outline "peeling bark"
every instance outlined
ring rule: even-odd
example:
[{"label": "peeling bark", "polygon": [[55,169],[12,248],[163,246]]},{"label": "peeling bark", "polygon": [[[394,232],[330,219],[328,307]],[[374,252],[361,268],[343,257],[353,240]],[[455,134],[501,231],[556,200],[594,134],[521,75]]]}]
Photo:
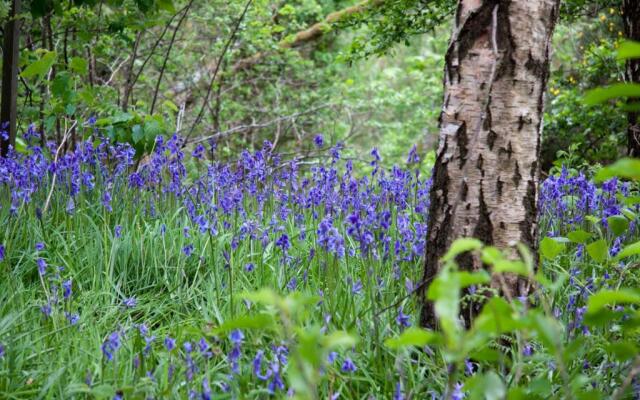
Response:
[{"label": "peeling bark", "polygon": [[[636,0],[624,0],[622,7],[624,22],[625,37],[630,40],[636,41],[640,41],[640,1]],[[628,146],[628,154],[633,157],[640,157],[640,114],[637,112],[628,112],[627,140]],[[626,61],[625,78],[626,82],[640,83],[640,59],[631,59]],[[628,103],[637,104],[640,99],[630,99]]]},{"label": "peeling bark", "polygon": [[[474,237],[500,248],[508,248],[518,242],[525,243],[535,254],[537,233],[536,207],[539,176],[538,160],[546,84],[549,72],[550,41],[559,10],[559,0],[459,0],[454,31],[445,59],[444,104],[440,119],[440,142],[434,167],[424,277],[426,287],[439,270],[439,261],[455,238]],[[521,295],[528,290],[516,276],[506,276],[506,287],[495,280],[491,285],[511,297]],[[423,305],[421,320],[423,326],[434,327],[436,319],[432,305],[422,293]],[[458,259],[461,268],[473,270],[483,268],[481,261],[467,253]],[[477,303],[462,311],[468,323],[478,308]]]}]

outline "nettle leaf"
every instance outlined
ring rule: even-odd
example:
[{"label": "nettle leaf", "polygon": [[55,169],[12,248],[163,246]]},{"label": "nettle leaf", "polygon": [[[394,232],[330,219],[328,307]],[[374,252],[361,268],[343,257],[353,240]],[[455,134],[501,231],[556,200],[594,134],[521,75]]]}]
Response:
[{"label": "nettle leaf", "polygon": [[342,348],[347,348],[355,346],[358,342],[358,338],[356,336],[352,335],[347,332],[343,331],[335,331],[323,338],[322,342],[327,349]]},{"label": "nettle leaf", "polygon": [[608,256],[609,249],[607,243],[603,238],[599,240],[594,242],[586,246],[587,252],[591,258],[595,261],[599,263],[603,262]]},{"label": "nettle leaf", "polygon": [[579,229],[578,229],[567,234],[568,239],[573,242],[583,244],[587,242],[592,236],[592,234],[583,230]]},{"label": "nettle leaf", "polygon": [[594,294],[589,298],[587,306],[587,314],[594,314],[600,311],[609,305],[620,304],[640,304],[640,291],[632,289],[627,289],[623,288],[618,290],[602,290]]},{"label": "nettle leaf", "polygon": [[553,259],[559,255],[565,248],[565,244],[557,240],[557,238],[545,237],[540,242],[540,250],[543,257],[547,259]]},{"label": "nettle leaf", "polygon": [[387,339],[384,343],[386,346],[392,349],[400,349],[415,346],[420,347],[431,344],[436,344],[441,341],[441,337],[438,333],[415,327],[410,327],[403,332],[400,336]]},{"label": "nettle leaf", "polygon": [[615,260],[619,260],[623,258],[640,254],[640,241],[639,241],[625,247],[616,255]]},{"label": "nettle leaf", "polygon": [[640,97],[640,84],[634,83],[617,83],[606,87],[598,88],[588,91],[583,101],[588,105],[596,105],[611,99],[625,97]]},{"label": "nettle leaf", "polygon": [[557,343],[562,336],[562,328],[558,321],[539,312],[531,312],[529,316],[528,316],[531,327],[538,335],[538,337],[548,350],[555,351],[557,347]]},{"label": "nettle leaf", "polygon": [[469,392],[469,399],[488,400],[495,400],[504,399],[507,392],[506,386],[501,379],[495,372],[492,371],[485,374],[477,374],[466,381],[465,387]]},{"label": "nettle leaf", "polygon": [[24,78],[28,79],[34,77],[41,77],[48,73],[56,61],[57,55],[56,51],[45,51],[41,57],[36,61],[32,63],[23,70],[20,75]]},{"label": "nettle leaf", "polygon": [[449,249],[442,259],[444,261],[450,261],[460,254],[470,251],[481,249],[483,245],[481,241],[477,239],[473,238],[462,238],[454,241]]},{"label": "nettle leaf", "polygon": [[640,159],[627,158],[623,158],[610,165],[599,170],[593,179],[597,182],[602,182],[615,177],[625,178],[635,180],[640,180]]},{"label": "nettle leaf", "polygon": [[617,236],[619,236],[626,232],[629,226],[629,220],[625,217],[621,215],[614,215],[607,218],[607,223],[612,232]]},{"label": "nettle leaf", "polygon": [[627,41],[623,41],[618,48],[617,57],[619,60],[623,60],[635,58],[640,58],[640,42]]},{"label": "nettle leaf", "polygon": [[474,320],[472,330],[482,332],[491,336],[495,336],[504,333],[512,331],[518,327],[518,323],[514,318],[514,311],[509,303],[503,297],[493,297],[483,306],[482,310]]},{"label": "nettle leaf", "polygon": [[460,271],[455,273],[459,276],[460,286],[461,288],[465,288],[473,285],[477,285],[486,284],[490,282],[490,275],[486,271],[482,270],[476,272]]},{"label": "nettle leaf", "polygon": [[493,272],[498,273],[511,273],[523,276],[529,276],[530,272],[524,262],[518,260],[514,261],[504,259],[496,262],[493,267]]},{"label": "nettle leaf", "polygon": [[637,344],[628,340],[623,342],[609,343],[605,348],[608,354],[612,355],[615,359],[621,362],[629,361],[635,357],[639,352]]}]

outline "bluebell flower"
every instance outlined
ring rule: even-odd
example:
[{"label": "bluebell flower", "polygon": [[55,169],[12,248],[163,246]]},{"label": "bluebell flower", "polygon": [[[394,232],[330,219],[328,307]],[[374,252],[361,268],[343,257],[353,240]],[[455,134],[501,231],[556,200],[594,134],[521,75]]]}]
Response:
[{"label": "bluebell flower", "polygon": [[0,262],[3,261],[4,261],[5,257],[6,249],[5,251],[5,246],[2,244],[0,244]]},{"label": "bluebell flower", "polygon": [[400,382],[397,382],[396,385],[393,397],[393,400],[405,400],[405,398],[404,394],[402,390],[402,386]]},{"label": "bluebell flower", "polygon": [[50,317],[52,314],[52,308],[50,303],[48,302],[40,307],[41,312],[47,317]]},{"label": "bluebell flower", "polygon": [[175,339],[171,338],[170,336],[166,336],[164,340],[164,344],[167,351],[171,352],[176,347],[176,343]]},{"label": "bluebell flower", "polygon": [[324,140],[323,135],[319,134],[314,137],[314,143],[317,148],[322,148],[324,144]]},{"label": "bluebell flower", "polygon": [[123,305],[127,308],[133,308],[137,306],[137,299],[134,297],[128,297],[123,300]]},{"label": "bluebell flower", "polygon": [[355,372],[357,369],[356,365],[353,362],[350,357],[346,357],[343,363],[341,368],[342,372],[346,372],[348,373]]},{"label": "bluebell flower", "polygon": [[45,248],[45,244],[41,242],[37,242],[35,246],[36,251],[43,251]]},{"label": "bluebell flower", "polygon": [[40,275],[42,276],[46,274],[47,267],[47,263],[46,262],[43,258],[38,258],[36,262],[37,264],[38,270]]},{"label": "bluebell flower", "polygon": [[248,272],[252,272],[255,268],[254,264],[252,263],[247,263],[244,268],[245,271]]},{"label": "bluebell flower", "polygon": [[256,377],[261,380],[264,381],[268,380],[271,375],[271,371],[268,367],[263,375],[262,370],[262,362],[264,353],[263,350],[259,350],[256,355],[253,361],[253,372]]},{"label": "bluebell flower", "polygon": [[410,316],[403,313],[403,308],[401,305],[398,310],[398,315],[396,318],[396,320],[399,326],[403,327],[407,327],[411,326],[410,317]]},{"label": "bluebell flower", "polygon": [[72,293],[72,280],[70,279],[68,280],[67,280],[62,283],[63,293],[63,297],[66,301],[67,300],[71,297]]},{"label": "bluebell flower", "polygon": [[190,257],[192,255],[194,248],[195,247],[191,244],[188,245],[183,247],[182,251],[186,257]]},{"label": "bluebell flower", "polygon": [[116,238],[120,238],[122,233],[122,226],[120,225],[116,225],[114,229],[114,234]]},{"label": "bluebell flower", "polygon": [[4,358],[5,354],[5,348],[4,344],[0,343],[0,359]]},{"label": "bluebell flower", "polygon": [[65,316],[68,321],[71,325],[76,325],[79,321],[80,316],[77,314],[73,313],[65,312]]},{"label": "bluebell flower", "polygon": [[119,348],[121,346],[120,335],[121,334],[117,331],[112,332],[103,343],[101,347],[103,354],[107,359],[107,361],[113,360],[115,353]]},{"label": "bluebell flower", "polygon": [[464,392],[463,391],[463,384],[461,383],[456,383],[454,386],[454,390],[452,394],[451,395],[451,399],[454,400],[461,400],[465,398],[466,396]]}]

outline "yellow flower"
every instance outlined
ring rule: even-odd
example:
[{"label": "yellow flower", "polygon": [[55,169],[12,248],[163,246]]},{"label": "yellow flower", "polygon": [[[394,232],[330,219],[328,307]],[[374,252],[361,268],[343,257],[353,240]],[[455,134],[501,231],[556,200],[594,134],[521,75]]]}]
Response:
[{"label": "yellow flower", "polygon": [[614,13],[615,15],[616,10],[614,8],[610,8],[609,11],[609,13],[613,15]]},{"label": "yellow flower", "polygon": [[606,15],[602,14],[603,15],[600,15],[599,19],[603,22],[607,19]]}]

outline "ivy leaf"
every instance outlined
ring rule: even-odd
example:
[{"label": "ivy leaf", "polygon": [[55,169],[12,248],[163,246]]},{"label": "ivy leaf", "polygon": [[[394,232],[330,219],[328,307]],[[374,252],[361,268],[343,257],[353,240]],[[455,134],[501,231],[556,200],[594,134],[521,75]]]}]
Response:
[{"label": "ivy leaf", "polygon": [[550,237],[546,237],[541,240],[540,245],[540,250],[543,257],[547,259],[553,259],[559,255],[565,248],[565,244],[559,241],[555,238]]},{"label": "ivy leaf", "polygon": [[45,51],[43,55],[36,61],[32,63],[24,69],[21,73],[21,77],[28,79],[34,77],[41,77],[45,75],[51,68],[55,62],[58,54],[54,51]]},{"label": "ivy leaf", "polygon": [[591,258],[595,261],[599,263],[603,262],[608,256],[608,246],[604,238],[594,242],[586,246],[587,252]]}]

